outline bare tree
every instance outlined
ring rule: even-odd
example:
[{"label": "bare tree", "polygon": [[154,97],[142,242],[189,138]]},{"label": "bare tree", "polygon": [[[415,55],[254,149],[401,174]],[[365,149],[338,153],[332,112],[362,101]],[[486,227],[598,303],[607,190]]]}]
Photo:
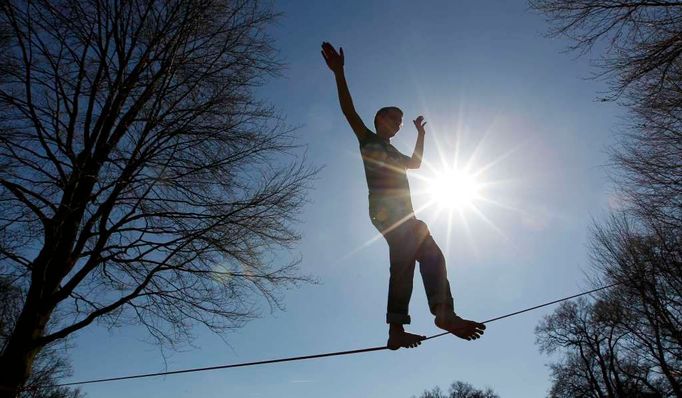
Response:
[{"label": "bare tree", "polygon": [[0,396],[13,396],[27,381],[35,356],[44,347],[99,320],[113,327],[127,322],[144,325],[158,343],[176,344],[190,338],[192,325],[199,322],[217,333],[240,325],[257,314],[257,299],[264,296],[272,305],[279,305],[277,288],[303,280],[286,250],[299,239],[291,224],[301,206],[312,171],[303,165],[288,128],[272,109],[254,98],[254,89],[281,67],[264,30],[275,14],[257,1],[179,0],[172,1],[38,0],[0,2],[0,27],[9,34],[0,64],[0,273],[22,291],[23,305],[0,356]]},{"label": "bare tree", "polygon": [[597,280],[601,283],[620,283],[619,289],[602,297],[620,306],[619,316],[614,319],[616,327],[628,334],[622,342],[627,351],[635,354],[639,363],[650,370],[650,376],[666,395],[682,397],[682,236],[679,231],[664,224],[657,229],[651,229],[652,222],[643,225],[625,214],[613,215],[605,225],[595,227],[592,251]]},{"label": "bare tree", "polygon": [[607,222],[595,226],[593,231],[592,252],[594,271],[591,277],[595,285],[618,284],[615,288],[600,293],[595,301],[580,300],[576,303],[566,303],[545,319],[535,330],[541,350],[550,353],[558,352],[563,355],[558,362],[552,364],[552,397],[584,396],[589,397],[682,397],[682,236],[667,224],[660,224],[658,229],[652,229],[653,222],[643,223],[641,219],[624,212],[612,216]]},{"label": "bare tree", "polygon": [[586,53],[594,50],[598,55],[599,75],[611,83],[611,90],[606,99],[618,99],[629,108],[630,116],[627,122],[628,132],[622,135],[619,145],[613,147],[614,175],[620,192],[632,211],[647,219],[654,218],[682,229],[682,84],[682,3],[677,1],[564,0],[530,0],[531,7],[544,13],[553,27],[551,35],[569,37],[572,41],[571,48]]},{"label": "bare tree", "polygon": [[450,386],[447,393],[445,393],[437,386],[430,390],[426,390],[417,398],[500,398],[492,389],[488,388],[484,390],[475,388],[471,384],[459,381],[455,381]]},{"label": "bare tree", "polygon": [[[604,223],[595,223],[592,252],[595,267],[592,279],[606,283],[620,283],[615,293],[600,294],[600,302],[607,303],[617,315],[606,326],[591,317],[592,307],[585,305],[584,314],[579,311],[574,318],[583,320],[585,333],[600,336],[603,329],[612,330],[620,337],[612,354],[622,379],[633,385],[641,384],[659,396],[681,396],[682,354],[681,324],[682,290],[682,128],[682,1],[558,0],[531,0],[531,6],[545,14],[553,27],[551,34],[571,38],[573,50],[598,54],[599,75],[612,84],[606,99],[617,100],[629,110],[625,131],[611,151],[615,189],[621,196],[623,206]],[[555,387],[561,388],[575,384],[590,391],[611,396],[610,378],[594,376],[591,391],[585,383],[572,383],[590,378],[571,373],[571,367],[581,365],[580,356],[569,350],[565,365],[554,366]],[[549,329],[539,329],[546,340],[551,335]],[[578,390],[562,389],[569,396]],[[573,341],[568,346],[583,349]]]},{"label": "bare tree", "polygon": [[[668,90],[631,108],[630,130],[621,137],[619,145],[612,149],[612,158],[616,167],[613,172],[619,191],[628,210],[644,220],[648,220],[665,228],[682,231],[682,87],[678,85],[673,93]],[[682,82],[682,75],[677,77],[676,82]]]},{"label": "bare tree", "polygon": [[650,366],[638,356],[636,351],[629,350],[628,339],[632,337],[628,331],[620,327],[620,322],[624,316],[618,296],[593,302],[583,299],[562,304],[553,314],[546,316],[536,330],[537,342],[545,353],[562,353],[559,361],[551,364],[552,384],[549,396],[553,398],[584,397],[657,397],[668,396],[666,388]]},{"label": "bare tree", "polygon": [[61,379],[72,375],[72,367],[68,360],[67,355],[68,344],[60,341],[51,344],[41,349],[36,355],[33,361],[30,376],[19,394],[19,398],[82,398],[86,395],[78,388],[73,388],[59,385]]},{"label": "bare tree", "polygon": [[605,47],[599,48],[601,75],[610,79],[613,83],[614,95],[619,95],[631,88],[630,94],[636,97],[651,95],[675,85],[675,80],[679,80],[679,59],[682,52],[682,43],[680,39],[682,22],[682,4],[678,1],[581,0],[530,0],[530,7],[543,13],[552,27],[549,35],[568,37],[572,42],[570,49],[586,54],[600,44]]},{"label": "bare tree", "polygon": [[[31,375],[25,385],[24,390],[20,395],[21,398],[78,398],[83,396],[78,389],[57,386],[59,378],[71,375],[71,368],[64,353],[66,346],[64,340],[44,347],[36,356],[32,366]],[[4,278],[0,277],[0,345],[3,349],[12,333],[12,329],[20,312],[23,301],[20,289],[13,285]]]}]

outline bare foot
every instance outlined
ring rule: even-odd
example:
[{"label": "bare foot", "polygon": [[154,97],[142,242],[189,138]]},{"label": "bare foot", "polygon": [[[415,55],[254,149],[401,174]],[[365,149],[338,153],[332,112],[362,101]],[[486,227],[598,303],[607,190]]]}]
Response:
[{"label": "bare foot", "polygon": [[453,334],[456,336],[466,340],[474,340],[479,338],[483,335],[486,328],[484,324],[468,320],[462,319],[453,312],[452,312],[436,316],[435,321],[436,326]]},{"label": "bare foot", "polygon": [[389,338],[387,343],[387,347],[391,350],[396,350],[400,348],[414,348],[421,344],[422,340],[426,339],[426,336],[422,336],[398,330],[390,330],[389,333]]}]

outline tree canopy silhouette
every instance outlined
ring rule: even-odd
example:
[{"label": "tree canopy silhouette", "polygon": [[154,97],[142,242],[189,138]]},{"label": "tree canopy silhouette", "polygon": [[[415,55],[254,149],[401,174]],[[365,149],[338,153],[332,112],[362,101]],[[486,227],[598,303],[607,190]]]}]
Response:
[{"label": "tree canopy silhouette", "polygon": [[279,305],[278,288],[307,279],[296,271],[297,260],[286,254],[299,237],[290,225],[304,201],[306,189],[314,170],[304,165],[289,128],[271,107],[255,98],[253,90],[281,69],[265,29],[275,16],[272,10],[254,1],[179,1],[40,0],[0,2],[0,108],[0,274],[22,292],[22,306],[0,356],[0,395],[12,395],[27,381],[35,355],[49,344],[98,321],[116,326],[128,322],[144,325],[156,342],[172,345],[191,337],[191,327],[198,322],[217,332],[236,327],[257,314],[257,297],[265,297],[271,305]]},{"label": "tree canopy silhouette", "polygon": [[553,385],[551,396],[682,396],[680,377],[682,370],[682,311],[682,177],[682,3],[669,1],[646,2],[601,0],[532,0],[531,5],[545,14],[554,27],[552,34],[572,38],[572,48],[581,51],[598,50],[600,73],[612,86],[607,99],[616,99],[629,110],[624,133],[619,134],[619,142],[611,150],[615,205],[607,221],[596,222],[592,232],[592,257],[594,269],[590,277],[597,285],[620,283],[613,292],[601,293],[596,301],[565,304],[541,323],[537,330],[538,341],[545,351],[562,351],[565,355],[561,361],[552,365]]},{"label": "tree canopy silhouette", "polygon": [[544,13],[552,26],[551,35],[570,38],[572,42],[571,48],[585,54],[592,52],[597,55],[598,77],[604,78],[611,86],[604,99],[617,99],[630,111],[619,144],[613,148],[614,173],[620,192],[632,211],[643,217],[654,218],[677,227],[682,227],[682,175],[680,171],[682,155],[680,136],[682,129],[682,11],[682,3],[675,1],[657,1],[651,2],[600,0],[530,0],[531,6]]},{"label": "tree canopy silhouette", "polygon": [[484,390],[476,388],[468,383],[460,381],[455,381],[450,386],[447,393],[444,392],[437,386],[430,390],[426,390],[416,398],[500,398],[492,389],[488,388]]}]

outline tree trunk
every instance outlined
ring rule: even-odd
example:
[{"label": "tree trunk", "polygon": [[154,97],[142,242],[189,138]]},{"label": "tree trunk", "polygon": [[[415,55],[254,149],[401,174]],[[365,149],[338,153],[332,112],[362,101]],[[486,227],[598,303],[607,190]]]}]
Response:
[{"label": "tree trunk", "polygon": [[36,342],[43,335],[49,316],[49,312],[41,311],[38,301],[28,298],[13,332],[0,356],[0,398],[16,397],[30,377],[33,363],[36,356],[43,347]]},{"label": "tree trunk", "polygon": [[26,339],[14,339],[21,341],[16,341],[13,347],[8,346],[0,358],[0,398],[12,398],[17,397],[19,393],[27,382],[30,375],[34,359],[39,350],[36,348],[31,349],[26,347],[31,343]]},{"label": "tree trunk", "polygon": [[[71,244],[75,239],[85,207],[83,198],[87,198],[95,182],[87,180],[87,183],[79,185],[74,189],[76,199],[66,205],[62,204],[58,213],[50,223],[59,226],[58,230],[47,229],[44,246],[32,264],[32,278],[26,301],[18,318],[14,329],[0,357],[0,398],[16,397],[30,377],[35,357],[45,345],[38,340],[45,335],[47,323],[57,303],[53,301],[53,295],[58,288],[62,279],[69,271],[73,263],[67,260],[71,257]],[[90,168],[89,170],[95,175],[97,170]]]},{"label": "tree trunk", "polygon": [[45,345],[38,340],[45,334],[47,325],[55,305],[47,300],[54,291],[59,282],[50,279],[45,273],[47,260],[53,258],[55,251],[44,248],[33,263],[33,272],[31,285],[27,293],[25,303],[17,320],[13,331],[0,355],[0,398],[17,396],[30,377],[34,360],[36,356]]}]

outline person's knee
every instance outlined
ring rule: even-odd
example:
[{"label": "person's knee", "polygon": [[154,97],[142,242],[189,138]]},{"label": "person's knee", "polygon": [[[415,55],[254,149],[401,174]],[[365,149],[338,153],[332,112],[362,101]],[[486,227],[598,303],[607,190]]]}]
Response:
[{"label": "person's knee", "polygon": [[416,221],[415,219],[415,229],[418,236],[422,239],[430,235],[430,232],[426,223],[422,221],[417,219]]},{"label": "person's knee", "polygon": [[444,263],[445,259],[443,254],[440,248],[436,243],[430,233],[422,238],[417,252],[417,259],[421,262],[427,261],[430,264],[437,264]]},{"label": "person's knee", "polygon": [[413,272],[415,267],[415,260],[411,259],[408,261],[395,261],[391,262],[390,267],[390,273],[391,277],[401,277],[405,274],[409,274]]}]

